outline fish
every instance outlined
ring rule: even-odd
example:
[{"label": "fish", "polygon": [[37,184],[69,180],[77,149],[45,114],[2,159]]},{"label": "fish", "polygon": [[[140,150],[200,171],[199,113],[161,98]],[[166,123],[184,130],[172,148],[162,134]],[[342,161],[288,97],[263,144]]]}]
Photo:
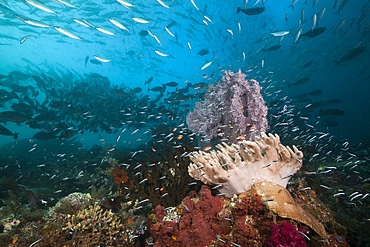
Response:
[{"label": "fish", "polygon": [[58,138],[60,139],[58,140],[64,140],[72,138],[73,136],[79,132],[81,131],[75,130],[67,130],[65,131],[64,131],[60,134]]},{"label": "fish", "polygon": [[132,21],[133,20],[136,22],[144,24],[149,23],[151,22],[142,18],[136,17],[132,17]]},{"label": "fish", "polygon": [[304,18],[305,11],[303,7],[302,9],[301,14],[301,20],[300,18],[301,22],[303,22]]},{"label": "fish", "polygon": [[[317,6],[318,0],[313,0],[313,4],[312,8],[315,9],[316,4]],[[307,0],[306,0],[306,4],[307,2]]]},{"label": "fish", "polygon": [[41,10],[51,13],[56,14],[54,15],[59,16],[55,13],[57,12],[55,12],[48,7],[42,3],[36,0],[25,0],[27,3]]},{"label": "fish", "polygon": [[83,21],[78,19],[73,18],[72,20],[79,24],[89,28],[91,27]]},{"label": "fish", "polygon": [[340,11],[345,7],[349,0],[343,0],[341,4],[337,13],[340,14]]},{"label": "fish", "polygon": [[263,52],[269,51],[273,51],[277,50],[282,46],[280,45],[274,45],[266,49],[263,49]]},{"label": "fish", "polygon": [[318,28],[311,29],[311,30],[307,32],[302,34],[301,36],[310,37],[315,37],[325,32],[326,28],[327,27],[316,27]]},{"label": "fish", "polygon": [[208,49],[202,49],[196,54],[203,56],[209,54],[209,53]]},{"label": "fish", "polygon": [[158,87],[150,88],[152,89],[148,88],[148,93],[149,91],[160,92],[165,92],[166,88],[165,86],[156,86]]},{"label": "fish", "polygon": [[319,26],[320,21],[324,14],[326,9],[326,6],[324,6],[321,10],[318,15],[317,22],[317,26]]},{"label": "fish", "polygon": [[263,11],[264,13],[265,7],[255,7],[246,9],[238,7],[237,9],[237,13],[243,12],[244,13],[247,15],[257,15],[262,13]]},{"label": "fish", "polygon": [[154,51],[154,52],[159,55],[163,57],[169,57],[169,54],[166,54],[161,52],[157,50]]},{"label": "fish", "polygon": [[78,9],[78,7],[77,7],[68,1],[66,0],[56,0],[56,1],[69,7],[75,8]]},{"label": "fish", "polygon": [[297,1],[298,0],[293,0],[292,4],[289,6],[288,5],[288,9],[290,7],[292,7],[292,10],[294,10],[294,6]]},{"label": "fish", "polygon": [[101,58],[95,55],[94,54],[94,58],[102,62],[110,62],[111,60]]},{"label": "fish", "polygon": [[134,7],[134,5],[124,0],[116,0],[125,7]]},{"label": "fish", "polygon": [[300,28],[296,35],[293,43],[296,43],[300,37],[302,32],[302,28]]},{"label": "fish", "polygon": [[146,36],[150,33],[146,30],[141,30],[139,33],[140,36]]},{"label": "fish", "polygon": [[172,33],[166,26],[165,29],[167,32],[169,34],[173,37],[175,37],[174,33],[173,35]]},{"label": "fish", "polygon": [[338,109],[330,109],[324,110],[320,109],[318,116],[329,116],[327,115],[334,116],[340,116],[344,114],[345,112],[345,111]]},{"label": "fish", "polygon": [[334,10],[336,8],[340,1],[341,0],[335,0],[335,2],[333,8]]},{"label": "fish", "polygon": [[119,28],[123,30],[126,30],[128,33],[129,31],[123,24],[116,20],[111,18],[109,18],[109,21],[113,24]]},{"label": "fish", "polygon": [[17,123],[23,123],[23,122],[32,120],[33,118],[22,113],[14,111],[5,111],[0,113],[0,117],[8,121],[14,122]]},{"label": "fish", "polygon": [[47,141],[48,140],[56,139],[58,138],[53,132],[49,133],[43,132],[45,131],[40,131],[33,135],[33,138],[39,140]]},{"label": "fish", "polygon": [[97,27],[91,23],[83,18],[82,17],[82,21],[90,27]]},{"label": "fish", "polygon": [[318,15],[314,14],[313,19],[313,24],[311,30],[313,30],[316,24],[317,18],[317,16]]},{"label": "fish", "polygon": [[314,91],[307,93],[307,95],[314,96],[319,96],[324,92],[321,90],[314,90]]},{"label": "fish", "polygon": [[102,62],[96,59],[91,59],[90,62],[94,64],[101,65],[102,65]]},{"label": "fish", "polygon": [[37,38],[35,36],[29,35],[28,36],[24,36],[20,41],[20,45],[21,44],[27,40],[27,39],[32,38]]},{"label": "fish", "polygon": [[81,40],[82,42],[82,39],[74,34],[70,31],[66,29],[59,27],[55,26],[57,27],[54,27],[57,31],[71,38]]},{"label": "fish", "polygon": [[24,22],[30,25],[40,27],[53,27],[40,21],[28,19],[26,20],[24,20]]},{"label": "fish", "polygon": [[229,29],[227,29],[227,33],[228,31],[231,35],[231,39],[233,39],[233,31]]},{"label": "fish", "polygon": [[351,50],[346,54],[338,61],[333,61],[336,63],[339,65],[340,65],[340,63],[344,62],[349,61],[359,56],[366,48],[365,46],[361,46],[363,47],[359,47]]},{"label": "fish", "polygon": [[66,101],[62,101],[54,100],[48,105],[52,108],[55,109],[64,109],[70,106],[70,103]]},{"label": "fish", "polygon": [[278,31],[274,32],[271,32],[272,35],[277,37],[281,37],[286,35],[289,34],[289,31]]},{"label": "fish", "polygon": [[346,18],[344,18],[336,27],[334,31],[334,36],[336,32],[342,27],[344,27],[346,20]]},{"label": "fish", "polygon": [[[209,22],[213,24],[212,20],[207,16],[204,15],[204,18],[209,21]],[[238,23],[238,24],[240,28],[240,23]]]},{"label": "fish", "polygon": [[164,7],[170,9],[170,7],[163,2],[164,1],[158,0],[156,1]]},{"label": "fish", "polygon": [[292,84],[288,84],[288,88],[290,88],[292,86],[299,86],[304,84],[308,82],[309,80],[309,78],[303,78],[298,80]]},{"label": "fish", "polygon": [[[368,8],[365,13],[365,11],[362,12],[361,17],[360,15],[358,22],[357,23],[359,26],[361,22],[367,17],[370,12],[370,8]],[[352,27],[352,24],[351,25]]]},{"label": "fish", "polygon": [[190,52],[192,52],[192,50],[190,42],[187,42]]},{"label": "fish", "polygon": [[176,25],[177,22],[175,21],[171,21],[166,27],[169,29],[170,28],[175,25]]},{"label": "fish", "polygon": [[199,11],[199,9],[195,3],[194,0],[191,0],[192,5]]},{"label": "fish", "polygon": [[153,77],[151,77],[146,81],[145,81],[144,85],[149,84],[150,84],[151,81],[153,81]]},{"label": "fish", "polygon": [[13,137],[15,140],[18,139],[18,134],[20,133],[14,133],[10,131],[10,130],[5,127],[1,125],[0,126],[0,135],[13,136]]},{"label": "fish", "polygon": [[204,89],[208,87],[208,84],[203,82],[199,83],[197,83],[193,85],[190,85],[191,88],[200,90]]},{"label": "fish", "polygon": [[96,27],[96,31],[97,30],[103,33],[114,36],[116,35],[112,32],[106,29],[98,27]]},{"label": "fish", "polygon": [[210,66],[212,63],[212,61],[205,63],[201,68],[201,70],[203,70]]},{"label": "fish", "polygon": [[176,82],[170,82],[172,81],[168,82],[165,84],[163,85],[165,86],[174,87],[178,86],[178,83]]},{"label": "fish", "polygon": [[312,65],[313,63],[312,59],[311,61],[309,61],[302,66],[302,69],[306,68]]},{"label": "fish", "polygon": [[87,65],[87,63],[89,60],[89,56],[88,54],[85,58],[85,69]]}]

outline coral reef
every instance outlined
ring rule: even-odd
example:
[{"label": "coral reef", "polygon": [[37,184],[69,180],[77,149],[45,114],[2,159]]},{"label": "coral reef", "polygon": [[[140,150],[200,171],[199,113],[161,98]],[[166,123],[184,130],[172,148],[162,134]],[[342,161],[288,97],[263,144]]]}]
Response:
[{"label": "coral reef", "polygon": [[285,188],[290,178],[301,168],[302,164],[303,153],[293,146],[293,151],[290,147],[286,147],[281,144],[278,135],[266,134],[262,133],[260,138],[256,138],[256,142],[247,141],[243,141],[241,146],[234,144],[230,146],[225,143],[217,145],[218,151],[213,150],[209,153],[201,151],[193,152],[190,158],[194,163],[190,164],[188,169],[190,176],[207,184],[212,185],[219,185],[218,190],[229,198],[234,194],[239,194],[246,191],[255,183],[263,181],[270,181],[280,185]]},{"label": "coral reef", "polygon": [[[249,197],[237,198],[233,201],[226,198],[224,199],[212,196],[211,191],[208,186],[202,186],[200,193],[191,192],[189,196],[185,198],[179,206],[175,208],[165,209],[161,206],[157,206],[155,215],[149,215],[148,228],[154,239],[154,246],[232,246],[226,244],[231,244],[245,246],[257,246],[262,238],[260,231],[254,228],[258,226],[263,230],[268,225],[265,220],[267,211],[258,196],[254,194]],[[176,214],[168,215],[172,212]],[[177,217],[181,214],[181,218]]]},{"label": "coral reef", "polygon": [[[4,241],[4,245],[0,244],[0,246],[34,246],[47,247],[54,246],[58,247],[75,246],[133,246],[136,242],[139,236],[144,235],[146,218],[142,215],[133,215],[132,213],[122,211],[114,212],[105,208],[100,205],[103,201],[97,197],[91,198],[90,194],[77,193],[73,193],[63,198],[53,207],[51,207],[44,217],[33,222],[23,221],[23,216],[21,216],[21,221],[14,219],[5,222],[3,227],[7,230],[2,236],[0,233],[0,240]],[[100,196],[105,194],[104,190],[100,189],[97,193],[95,188],[94,196]],[[67,215],[66,211],[73,212]]]},{"label": "coral reef", "polygon": [[209,186],[203,185],[199,193],[191,192],[189,196],[184,199],[181,204],[176,207],[165,208],[159,204],[156,208],[155,212],[149,215],[146,225],[152,237],[146,239],[147,245],[160,246],[234,246],[295,246],[299,247],[308,246],[319,247],[349,246],[346,242],[345,238],[336,234],[328,234],[323,237],[310,230],[307,226],[299,220],[292,219],[289,214],[283,219],[273,211],[267,204],[270,200],[266,201],[258,193],[255,189],[251,189],[246,192],[239,195],[234,195],[232,198],[212,196]]},{"label": "coral reef", "polygon": [[219,136],[233,143],[238,139],[254,140],[261,132],[265,132],[268,128],[268,124],[266,119],[267,111],[267,107],[260,92],[261,88],[258,82],[254,80],[245,80],[246,75],[239,70],[236,74],[227,70],[221,81],[215,85],[209,85],[202,102],[197,102],[195,109],[187,114],[186,121],[190,130],[197,133],[204,135],[207,141],[217,136]]},{"label": "coral reef", "polygon": [[15,227],[18,226],[21,222],[21,221],[15,218],[11,218],[13,219],[9,219],[3,220],[3,232],[7,232],[12,230],[14,226]]},{"label": "coral reef", "polygon": [[[2,200],[6,206],[1,207],[0,210],[0,220],[3,220],[12,218],[16,218],[20,220],[22,221],[20,222],[27,222],[36,221],[42,218],[44,214],[44,212],[40,209],[35,209],[34,205],[32,210],[30,207],[23,206],[20,199],[10,190],[8,190],[8,191],[10,198],[6,200]],[[35,205],[37,204],[32,204]]]},{"label": "coral reef", "polygon": [[123,224],[121,222],[118,215],[108,210],[104,210],[99,205],[95,205],[80,211],[75,215],[68,215],[68,220],[62,230],[69,230],[69,232],[72,236],[72,242],[78,246],[97,246],[102,244],[106,245],[117,246],[134,242],[133,240],[136,236],[135,227],[131,228],[127,227]]},{"label": "coral reef", "polygon": [[86,194],[78,192],[74,192],[58,201],[58,203],[50,210],[54,210],[59,213],[66,214],[73,214],[80,210],[82,210],[86,208],[92,204],[92,198],[90,194],[88,193]]}]

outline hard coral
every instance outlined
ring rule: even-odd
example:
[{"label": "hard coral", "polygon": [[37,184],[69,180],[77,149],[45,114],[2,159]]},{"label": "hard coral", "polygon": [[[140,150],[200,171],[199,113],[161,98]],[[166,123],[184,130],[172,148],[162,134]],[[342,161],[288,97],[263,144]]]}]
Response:
[{"label": "hard coral", "polygon": [[68,230],[72,237],[72,242],[78,246],[96,246],[101,245],[122,246],[126,244],[133,243],[135,238],[138,233],[135,225],[127,225],[119,219],[118,215],[110,211],[102,209],[99,205],[95,205],[80,211],[75,215],[68,215],[68,221],[62,230]]},{"label": "hard coral", "polygon": [[255,183],[263,181],[270,181],[280,185],[285,188],[291,176],[295,174],[302,166],[303,153],[293,146],[293,150],[289,147],[283,146],[280,142],[279,136],[270,134],[268,137],[265,133],[261,133],[261,138],[256,138],[256,142],[247,141],[243,141],[241,146],[234,144],[230,146],[225,143],[217,145],[218,151],[212,151],[209,153],[201,151],[192,153],[194,154],[189,158],[194,162],[189,165],[188,170],[190,176],[207,184],[212,185],[223,185],[218,190],[229,198],[235,194],[239,194],[245,192]]}]

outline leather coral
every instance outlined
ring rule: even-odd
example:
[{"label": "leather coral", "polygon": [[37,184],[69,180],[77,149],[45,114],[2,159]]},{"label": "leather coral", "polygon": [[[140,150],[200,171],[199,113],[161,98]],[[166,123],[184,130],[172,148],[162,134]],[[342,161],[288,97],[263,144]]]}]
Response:
[{"label": "leather coral", "polygon": [[221,185],[218,189],[220,193],[224,193],[226,197],[231,197],[235,194],[240,194],[250,189],[253,184],[264,181],[269,181],[280,185],[285,188],[290,178],[301,168],[302,164],[303,153],[293,146],[293,149],[283,146],[280,142],[280,136],[276,135],[262,133],[260,137],[256,137],[256,141],[243,141],[241,145],[233,144],[230,146],[225,143],[217,145],[218,150],[213,150],[210,152],[197,151],[192,153],[190,157],[193,163],[189,164],[188,171],[190,176],[197,180],[201,180],[204,183],[210,185]]}]

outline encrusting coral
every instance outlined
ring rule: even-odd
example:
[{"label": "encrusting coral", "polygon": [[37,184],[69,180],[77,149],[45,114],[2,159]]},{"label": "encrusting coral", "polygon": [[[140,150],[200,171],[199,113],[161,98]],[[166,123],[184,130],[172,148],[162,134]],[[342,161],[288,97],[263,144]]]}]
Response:
[{"label": "encrusting coral", "polygon": [[235,144],[230,146],[225,143],[217,145],[218,151],[213,150],[209,153],[201,151],[195,152],[189,157],[194,163],[189,164],[188,171],[190,176],[197,180],[201,180],[204,183],[211,185],[220,185],[219,192],[230,198],[235,194],[239,194],[246,191],[255,183],[265,181],[269,181],[280,185],[285,188],[290,178],[301,168],[302,164],[303,153],[293,146],[293,151],[290,147],[286,147],[281,144],[279,136],[275,135],[262,133],[260,139],[258,136],[255,142],[249,141],[243,141],[240,146]]}]

